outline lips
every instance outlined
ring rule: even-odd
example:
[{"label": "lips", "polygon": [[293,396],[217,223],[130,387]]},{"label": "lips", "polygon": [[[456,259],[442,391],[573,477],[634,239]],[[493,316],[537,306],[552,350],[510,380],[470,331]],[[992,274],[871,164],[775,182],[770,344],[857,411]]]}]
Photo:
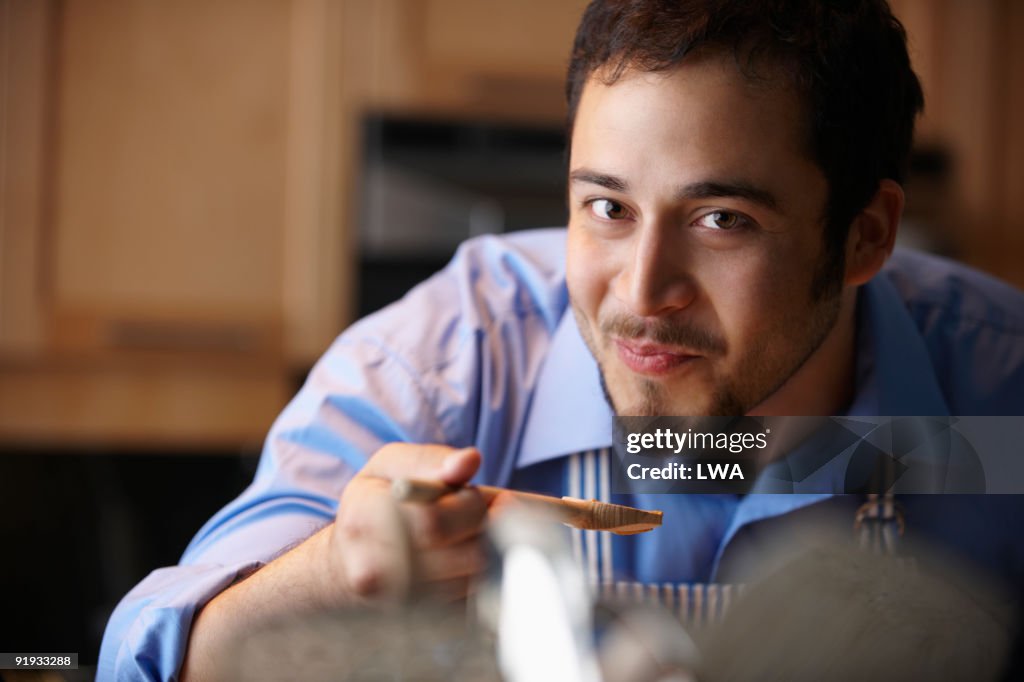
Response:
[{"label": "lips", "polygon": [[695,360],[700,356],[675,347],[665,346],[648,342],[619,339],[614,340],[619,359],[633,372],[650,376],[663,376]]}]

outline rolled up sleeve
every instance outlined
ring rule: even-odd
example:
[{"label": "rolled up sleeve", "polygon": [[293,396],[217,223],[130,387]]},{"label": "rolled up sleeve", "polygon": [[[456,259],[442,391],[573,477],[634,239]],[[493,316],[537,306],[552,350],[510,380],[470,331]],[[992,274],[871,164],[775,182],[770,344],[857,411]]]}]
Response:
[{"label": "rolled up sleeve", "polygon": [[259,567],[259,562],[240,562],[234,565],[177,566],[154,571],[130,592],[117,607],[108,625],[101,648],[97,680],[166,680],[175,678],[182,662],[194,613],[216,595],[238,580]]}]

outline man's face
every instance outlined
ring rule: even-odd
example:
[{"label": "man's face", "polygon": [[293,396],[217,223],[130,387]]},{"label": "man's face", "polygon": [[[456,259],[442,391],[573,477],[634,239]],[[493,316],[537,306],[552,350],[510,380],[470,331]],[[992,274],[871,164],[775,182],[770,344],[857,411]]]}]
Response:
[{"label": "man's face", "polygon": [[633,415],[735,415],[748,413],[781,388],[818,348],[838,319],[839,295],[816,301],[811,285],[824,257],[823,231],[827,186],[824,176],[807,154],[803,133],[803,113],[797,96],[785,87],[749,84],[729,59],[702,58],[665,73],[627,72],[610,87],[594,77],[586,84],[576,113],[570,159],[568,283],[573,307],[583,338],[599,363],[607,395],[617,413]]}]

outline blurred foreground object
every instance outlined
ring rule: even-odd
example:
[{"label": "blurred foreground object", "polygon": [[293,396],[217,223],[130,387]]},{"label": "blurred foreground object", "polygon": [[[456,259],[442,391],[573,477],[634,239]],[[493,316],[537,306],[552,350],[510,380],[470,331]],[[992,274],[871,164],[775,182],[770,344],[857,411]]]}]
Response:
[{"label": "blurred foreground object", "polygon": [[1011,639],[1011,621],[994,590],[968,573],[952,570],[947,562],[936,555],[920,554],[916,568],[897,558],[868,553],[845,545],[822,545],[809,550],[758,583],[750,585],[719,626],[710,629],[699,637],[703,659],[699,678],[705,682],[721,680],[996,680],[1003,672]]},{"label": "blurred foreground object", "polygon": [[496,627],[498,638],[498,653],[503,679],[514,682],[549,679],[577,682],[596,682],[601,679],[594,650],[591,597],[579,566],[574,560],[564,534],[549,522],[553,519],[535,509],[514,509],[502,515],[492,530],[492,536],[501,554],[500,597]]},{"label": "blurred foreground object", "polygon": [[351,611],[317,613],[278,622],[257,630],[242,639],[226,665],[226,679],[239,681],[320,680],[407,680],[447,682],[483,682],[500,680],[492,646],[480,630],[468,626],[463,610],[422,605],[389,612]]},{"label": "blurred foreground object", "polygon": [[[723,617],[684,625],[674,612],[651,603],[648,591],[617,592],[597,605],[558,519],[526,506],[505,508],[489,531],[495,558],[477,596],[476,611],[438,604],[396,583],[390,605],[378,610],[351,610],[315,613],[272,623],[243,635],[225,667],[229,680],[469,680],[617,682],[752,680],[997,680],[1004,673],[1013,625],[1007,601],[993,588],[940,556],[918,551],[916,562],[864,551],[852,544],[807,535],[787,552],[790,559],[762,580],[747,585]],[[394,573],[411,582],[416,556],[396,546],[396,561],[407,567]],[[395,537],[408,536],[396,513]]]}]

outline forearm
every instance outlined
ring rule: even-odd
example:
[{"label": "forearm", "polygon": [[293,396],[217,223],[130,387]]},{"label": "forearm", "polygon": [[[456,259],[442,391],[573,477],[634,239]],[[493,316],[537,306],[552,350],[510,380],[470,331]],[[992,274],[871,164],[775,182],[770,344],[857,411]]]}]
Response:
[{"label": "forearm", "polygon": [[180,679],[203,682],[214,679],[226,650],[240,631],[251,630],[254,623],[302,611],[355,604],[368,606],[400,598],[415,582],[417,586],[441,591],[451,598],[464,598],[471,578],[481,572],[485,561],[478,542],[489,509],[483,497],[475,490],[463,490],[430,503],[397,505],[392,497],[390,480],[400,475],[436,479],[455,487],[462,487],[479,468],[480,454],[474,447],[456,451],[447,446],[397,443],[382,447],[346,487],[334,522],[248,577],[217,595],[194,617]]},{"label": "forearm", "polygon": [[193,621],[181,673],[182,681],[201,682],[215,679],[216,672],[222,666],[226,650],[238,633],[250,628],[252,624],[287,614],[318,608],[343,601],[341,589],[331,589],[332,581],[327,574],[330,564],[326,558],[332,525],[328,525],[305,541],[268,564],[246,579],[233,585],[218,595],[197,613]]}]

